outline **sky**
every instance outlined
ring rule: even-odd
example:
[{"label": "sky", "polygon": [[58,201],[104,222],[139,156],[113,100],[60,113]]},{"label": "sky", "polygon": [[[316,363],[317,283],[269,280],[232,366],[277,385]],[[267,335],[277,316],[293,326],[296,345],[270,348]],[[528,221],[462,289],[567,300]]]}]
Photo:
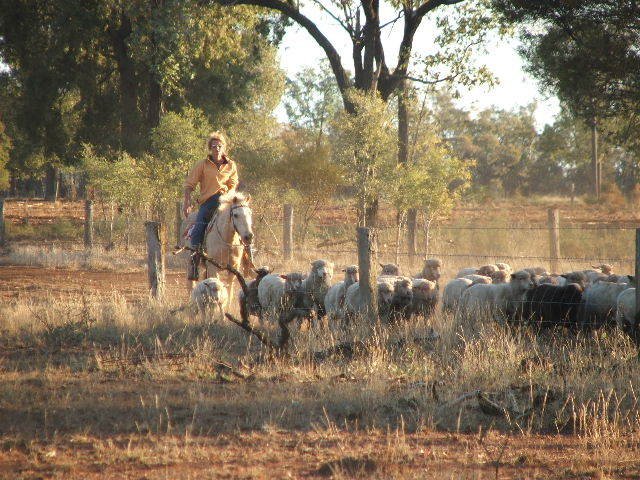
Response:
[{"label": "sky", "polygon": [[[499,39],[496,35],[492,35],[486,46],[487,53],[478,52],[477,59],[478,63],[487,65],[499,82],[493,87],[480,86],[471,89],[463,87],[459,90],[461,97],[457,102],[460,107],[475,112],[494,105],[500,109],[511,110],[536,102],[536,127],[540,130],[548,123],[553,123],[555,115],[559,112],[559,105],[556,96],[548,98],[540,92],[536,81],[523,70],[523,61],[517,52],[518,39]],[[307,67],[316,67],[325,57],[324,52],[304,29],[295,24],[287,30],[280,48],[280,63],[288,77]],[[346,68],[353,70],[351,58],[351,43],[346,33],[327,15],[316,9],[306,9],[302,11],[313,20],[338,49]],[[382,35],[388,64],[393,66],[395,59],[392,53],[396,51],[402,32],[402,20],[396,26]],[[420,51],[422,45],[431,45],[428,35],[431,25],[425,21],[418,31],[414,43],[414,52]],[[280,119],[287,120],[283,108],[279,107],[277,114]],[[381,24],[385,23],[384,11]]]}]

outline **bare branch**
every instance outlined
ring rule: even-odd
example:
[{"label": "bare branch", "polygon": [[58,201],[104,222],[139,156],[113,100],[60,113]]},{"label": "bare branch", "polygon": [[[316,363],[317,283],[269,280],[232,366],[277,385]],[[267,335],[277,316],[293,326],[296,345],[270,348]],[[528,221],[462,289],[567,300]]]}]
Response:
[{"label": "bare branch", "polygon": [[352,84],[349,77],[342,64],[340,55],[327,37],[323,34],[315,23],[306,16],[301,13],[299,9],[295,6],[282,0],[202,0],[206,3],[215,3],[225,6],[248,5],[269,8],[280,12],[293,20],[307,30],[307,31],[324,51],[330,63],[341,93],[344,94]]},{"label": "bare branch", "polygon": [[324,6],[320,0],[312,0],[313,3],[317,5],[320,9],[326,13],[340,25],[349,35],[353,40],[354,34],[352,27],[341,19],[325,6]]}]

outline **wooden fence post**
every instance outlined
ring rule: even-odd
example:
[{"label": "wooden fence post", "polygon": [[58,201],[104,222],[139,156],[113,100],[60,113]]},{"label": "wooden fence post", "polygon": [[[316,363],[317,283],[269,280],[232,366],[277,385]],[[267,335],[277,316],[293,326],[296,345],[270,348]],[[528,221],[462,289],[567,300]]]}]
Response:
[{"label": "wooden fence post", "polygon": [[[635,281],[636,285],[635,292],[635,299],[636,303],[635,312],[635,321],[636,319],[635,327],[637,331],[636,334],[640,336],[640,287],[640,228],[636,228],[636,238],[635,261]],[[640,341],[640,337],[636,337],[639,339],[636,341]]]},{"label": "wooden fence post", "polygon": [[416,261],[417,243],[417,209],[412,208],[408,210],[407,217],[407,239],[408,251],[409,263],[412,267]]},{"label": "wooden fence post", "polygon": [[93,230],[93,216],[94,208],[92,200],[87,199],[85,202],[85,207],[84,230],[84,246],[89,249],[93,247],[93,237],[94,239]]},{"label": "wooden fence post", "polygon": [[182,244],[182,230],[181,232],[182,224],[182,204],[180,201],[176,201],[175,220],[175,235],[176,241],[175,245],[178,246]]},{"label": "wooden fence post", "polygon": [[360,293],[363,303],[366,307],[365,317],[373,325],[378,320],[377,295],[376,268],[378,264],[376,256],[376,240],[374,231],[366,227],[357,227],[357,239]]},{"label": "wooden fence post", "polygon": [[0,246],[4,246],[6,243],[6,233],[4,217],[4,210],[5,200],[4,198],[0,198]]},{"label": "wooden fence post", "polygon": [[165,292],[165,257],[166,229],[162,223],[149,221],[145,223],[147,250],[147,262],[150,291],[153,298],[159,299],[163,297]]},{"label": "wooden fence post", "polygon": [[559,233],[559,210],[556,208],[548,208],[548,218],[549,240],[551,272],[554,273],[559,273],[560,242]]},{"label": "wooden fence post", "polygon": [[293,205],[289,204],[285,204],[283,214],[283,254],[284,260],[289,260],[292,258],[293,242]]}]

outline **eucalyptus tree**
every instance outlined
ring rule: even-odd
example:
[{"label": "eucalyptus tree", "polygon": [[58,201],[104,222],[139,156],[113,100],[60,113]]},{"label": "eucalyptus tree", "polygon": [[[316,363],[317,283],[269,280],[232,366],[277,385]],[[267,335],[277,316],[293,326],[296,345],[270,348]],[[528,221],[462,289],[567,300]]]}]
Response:
[{"label": "eucalyptus tree", "polygon": [[[336,46],[336,40],[328,37],[310,15],[304,12],[301,4],[284,0],[208,0],[226,6],[250,5],[267,8],[281,13],[306,30],[324,52],[331,68],[347,114],[356,115],[358,108],[352,99],[362,97],[350,94],[350,90],[376,94],[385,103],[409,80],[432,84],[447,80],[468,83],[486,80],[488,76],[484,68],[475,68],[470,60],[475,46],[482,42],[485,35],[493,26],[492,18],[484,9],[484,1],[466,2],[462,0],[409,0],[381,2],[377,0],[312,0],[308,5],[320,10],[333,19],[351,42],[350,60],[354,70],[350,72]],[[427,17],[433,20],[432,46],[438,47],[417,60],[414,56],[416,33]],[[395,48],[387,48],[383,41],[385,29],[390,30],[402,20],[402,32]],[[375,196],[366,200],[370,220],[376,218],[378,200]],[[434,12],[445,9],[449,15],[435,16]],[[402,136],[398,142],[403,145],[407,140]],[[407,129],[400,129],[400,134],[404,135]],[[359,151],[353,155],[362,155]],[[363,215],[361,222],[366,222]]]},{"label": "eucalyptus tree", "polygon": [[[592,174],[595,196],[599,196],[602,170],[598,152],[598,129],[606,124],[618,126],[616,133],[621,142],[636,142],[640,128],[638,109],[640,105],[640,53],[637,48],[640,38],[638,23],[640,16],[640,5],[634,0],[619,0],[533,1],[493,0],[493,8],[502,15],[502,19],[506,24],[523,26],[522,38],[524,46],[521,53],[528,62],[530,71],[541,80],[544,87],[557,94],[561,100],[576,115],[590,126],[592,133]],[[617,118],[616,122],[607,122],[608,118]]]}]

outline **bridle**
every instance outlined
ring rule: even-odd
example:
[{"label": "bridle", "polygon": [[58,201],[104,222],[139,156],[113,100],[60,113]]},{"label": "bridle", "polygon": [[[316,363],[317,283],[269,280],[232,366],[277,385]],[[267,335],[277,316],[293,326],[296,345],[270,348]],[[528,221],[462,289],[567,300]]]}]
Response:
[{"label": "bridle", "polygon": [[[250,208],[248,204],[241,204],[237,205],[232,205],[229,209],[229,217],[233,227],[235,234],[236,232],[240,237],[241,235],[234,220],[233,211],[240,208]],[[229,243],[224,240],[218,226],[217,222],[215,220],[218,215],[218,211],[212,220],[216,226],[215,230],[220,240],[228,246],[231,247],[240,247],[238,246],[246,247],[242,242],[238,243]]]}]

